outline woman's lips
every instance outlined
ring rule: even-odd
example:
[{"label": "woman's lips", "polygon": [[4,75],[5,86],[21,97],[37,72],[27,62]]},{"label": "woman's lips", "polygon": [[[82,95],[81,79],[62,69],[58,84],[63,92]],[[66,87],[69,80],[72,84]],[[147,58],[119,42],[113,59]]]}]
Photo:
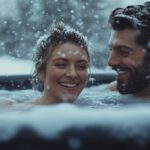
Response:
[{"label": "woman's lips", "polygon": [[75,88],[80,84],[76,83],[72,83],[64,82],[60,82],[59,84],[64,87],[69,88]]}]

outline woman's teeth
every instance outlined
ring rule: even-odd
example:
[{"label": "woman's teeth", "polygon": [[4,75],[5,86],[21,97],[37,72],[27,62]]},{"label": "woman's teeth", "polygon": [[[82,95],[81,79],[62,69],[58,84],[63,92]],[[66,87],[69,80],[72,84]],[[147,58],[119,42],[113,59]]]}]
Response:
[{"label": "woman's teeth", "polygon": [[67,87],[72,88],[77,86],[77,83],[60,83],[61,85]]}]

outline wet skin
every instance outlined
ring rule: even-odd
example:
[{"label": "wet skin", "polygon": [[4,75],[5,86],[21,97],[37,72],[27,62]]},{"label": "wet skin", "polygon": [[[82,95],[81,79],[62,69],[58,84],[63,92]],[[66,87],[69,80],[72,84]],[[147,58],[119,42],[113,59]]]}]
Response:
[{"label": "wet skin", "polygon": [[[137,43],[136,44],[136,39],[137,31],[129,29],[125,29],[125,30],[118,31],[112,30],[109,42],[110,51],[110,55],[108,60],[108,64],[116,71],[117,71],[117,88],[119,91],[119,92],[124,94],[133,93],[144,89],[147,85],[145,85],[146,71],[147,71],[146,66],[145,57],[145,53],[146,51],[143,46],[142,46]],[[139,85],[142,84],[143,82],[143,85]]]},{"label": "wet skin", "polygon": [[61,102],[66,101],[73,102],[78,96],[82,90],[84,88],[87,81],[88,71],[87,72],[88,66],[88,57],[86,51],[80,47],[71,43],[65,43],[55,48],[51,54],[48,59],[46,68],[45,72],[41,72],[39,76],[40,78],[44,83],[44,89],[42,98],[40,100],[42,104],[58,103]]}]

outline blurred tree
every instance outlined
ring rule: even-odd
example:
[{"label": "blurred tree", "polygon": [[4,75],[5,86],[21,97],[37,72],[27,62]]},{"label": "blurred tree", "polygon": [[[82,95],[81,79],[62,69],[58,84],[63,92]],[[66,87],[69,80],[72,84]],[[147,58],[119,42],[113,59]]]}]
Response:
[{"label": "blurred tree", "polygon": [[8,54],[16,57],[23,58],[31,59],[32,57],[34,46],[37,40],[40,36],[44,34],[44,33],[52,22],[62,20],[67,24],[82,32],[85,36],[86,35],[90,42],[90,53],[92,57],[92,63],[95,65],[93,66],[102,67],[106,66],[106,58],[108,53],[107,48],[108,30],[107,23],[107,19],[109,10],[109,3],[105,0],[94,1],[92,0],[75,0],[77,1],[69,0],[60,0],[62,1],[56,0],[28,0],[24,1],[16,0],[18,8],[17,8],[19,13],[18,18],[6,18],[0,21],[0,50],[1,48],[0,54]]}]

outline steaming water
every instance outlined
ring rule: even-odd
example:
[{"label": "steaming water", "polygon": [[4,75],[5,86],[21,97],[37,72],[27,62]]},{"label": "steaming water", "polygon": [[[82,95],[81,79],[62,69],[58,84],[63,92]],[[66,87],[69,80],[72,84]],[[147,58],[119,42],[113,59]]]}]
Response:
[{"label": "steaming water", "polygon": [[[0,130],[1,134],[0,137],[0,141],[8,140],[14,137],[16,133],[20,128],[21,126],[25,126],[29,127],[39,134],[41,137],[54,139],[59,137],[63,131],[71,127],[83,130],[89,126],[96,126],[97,131],[97,135],[101,134],[100,130],[106,127],[110,129],[110,132],[106,133],[116,137],[120,139],[133,138],[139,144],[143,144],[149,139],[150,113],[150,104],[147,102],[141,102],[141,99],[137,99],[136,97],[127,95],[123,96],[115,92],[111,92],[106,89],[106,85],[102,85],[85,89],[77,100],[72,104],[64,103],[55,105],[45,106],[40,106],[32,107],[28,109],[23,109],[20,107],[12,109],[0,109]],[[32,99],[35,99],[40,96],[39,92],[31,90],[12,91],[0,90],[0,99],[13,99],[19,102],[28,101]],[[92,135],[88,134],[86,135],[90,137]]]},{"label": "steaming water", "polygon": [[[143,103],[148,103],[148,100],[146,99],[142,99],[135,97],[137,96],[129,95],[122,95],[117,92],[112,92],[107,89],[107,85],[103,84],[105,85],[94,86],[89,88],[85,88],[79,97],[73,104],[79,106],[90,108],[94,108],[92,109],[99,108],[97,109],[116,107],[121,107],[127,105]],[[16,102],[21,103],[28,101],[35,100],[39,97],[41,96],[41,92],[34,90],[30,90],[30,89],[28,90],[10,91],[4,90],[0,90],[0,100],[6,100],[8,99],[16,101]]]},{"label": "steaming water", "polygon": [[[30,107],[26,108],[18,106],[19,107],[5,108],[0,108],[0,141],[8,140],[14,137],[19,130],[21,126],[25,126],[29,127],[38,133],[42,137],[54,138],[59,137],[62,132],[69,128],[74,127],[78,129],[83,129],[89,126],[96,126],[97,132],[96,130],[97,135],[101,135],[101,129],[108,127],[110,132],[105,134],[112,134],[116,137],[120,139],[133,138],[139,143],[145,143],[149,139],[150,135],[149,129],[150,123],[150,105],[147,99],[141,99],[134,96],[128,95],[121,95],[115,92],[111,92],[106,89],[107,85],[101,85],[95,86],[89,88],[85,88],[77,100],[72,104],[64,103],[56,105],[46,106],[42,106]],[[41,94],[40,92],[32,90],[24,90],[14,91],[0,90],[0,100],[10,99],[18,102],[19,103],[23,103],[23,102],[37,99]],[[24,67],[23,71],[32,69]],[[81,142],[80,141],[76,141],[77,145]],[[86,135],[91,137],[90,133]],[[7,68],[6,65],[7,63],[5,63],[5,68]],[[8,66],[11,64],[8,62]],[[26,62],[21,64],[27,64]],[[8,74],[11,72],[7,72]]]},{"label": "steaming water", "polygon": [[[111,142],[111,139],[117,139],[117,141],[122,141],[130,139],[133,139],[133,143],[135,142],[138,147],[144,147],[149,142],[150,132],[150,118],[150,105],[147,100],[139,99],[133,96],[127,95],[123,96],[118,93],[108,91],[106,88],[107,85],[102,85],[89,88],[85,88],[77,100],[72,104],[67,103],[63,103],[55,105],[46,106],[20,107],[18,104],[18,107],[2,108],[0,110],[0,141],[8,141],[14,139],[17,134],[21,131],[25,130],[24,126],[31,131],[34,131],[35,135],[37,135],[44,139],[50,139],[54,140],[61,139],[63,140],[63,134],[69,134],[70,136],[68,142],[69,147],[73,148],[82,146],[82,142],[85,140],[81,138],[82,137],[85,137],[90,140],[97,140],[103,138],[107,140],[108,136]],[[12,99],[20,103],[27,101],[33,100],[39,97],[42,94],[38,91],[30,90],[12,91],[0,90],[0,100],[7,99]],[[74,131],[77,131],[82,136],[80,137]],[[70,129],[74,129],[75,130],[70,134]],[[30,137],[29,131],[26,137]],[[24,132],[22,132],[23,137]],[[93,136],[93,132],[95,133]]]}]

